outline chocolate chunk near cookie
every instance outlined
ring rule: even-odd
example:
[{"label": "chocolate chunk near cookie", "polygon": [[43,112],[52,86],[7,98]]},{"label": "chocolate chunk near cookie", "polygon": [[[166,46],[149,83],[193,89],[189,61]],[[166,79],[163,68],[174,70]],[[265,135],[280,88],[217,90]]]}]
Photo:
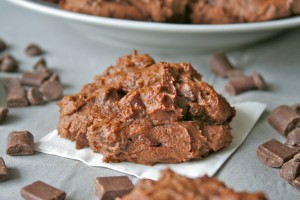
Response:
[{"label": "chocolate chunk near cookie", "polygon": [[56,80],[47,80],[41,85],[40,90],[45,97],[49,100],[57,100],[61,98],[62,98],[63,94],[63,88],[60,82]]},{"label": "chocolate chunk near cookie", "polygon": [[34,87],[30,88],[29,88],[27,92],[27,98],[30,104],[33,105],[39,105],[44,104],[43,94],[40,92],[38,88]]},{"label": "chocolate chunk near cookie", "polygon": [[23,85],[32,86],[37,86],[37,87],[42,85],[43,82],[47,80],[50,76],[50,74],[49,73],[35,72],[27,72],[23,73],[21,80]]},{"label": "chocolate chunk near cookie", "polygon": [[10,133],[7,138],[7,143],[6,154],[13,156],[26,155],[30,155],[34,153],[34,138],[32,134],[28,131],[14,131]]}]

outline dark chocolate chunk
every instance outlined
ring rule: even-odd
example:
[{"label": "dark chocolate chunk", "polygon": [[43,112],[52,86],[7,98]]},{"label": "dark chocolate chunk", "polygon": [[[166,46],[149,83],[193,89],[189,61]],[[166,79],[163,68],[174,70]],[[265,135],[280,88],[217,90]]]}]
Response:
[{"label": "dark chocolate chunk", "polygon": [[6,44],[4,40],[0,38],[0,52],[4,51],[6,48]]},{"label": "dark chocolate chunk", "polygon": [[286,145],[293,147],[297,147],[296,148],[300,147],[300,129],[299,127],[295,129],[287,135]]},{"label": "dark chocolate chunk", "polygon": [[37,56],[42,54],[43,52],[42,50],[38,45],[34,44],[30,44],[26,47],[25,52],[28,56]]},{"label": "dark chocolate chunk", "polygon": [[12,72],[17,71],[19,66],[18,65],[17,60],[16,62],[15,58],[10,55],[7,54],[0,58],[0,71]]},{"label": "dark chocolate chunk", "polygon": [[230,63],[228,59],[225,54],[221,53],[222,54],[216,54],[211,58],[209,62],[210,68],[211,71],[217,75],[222,77],[225,78],[228,76],[228,72],[234,69],[234,68]]},{"label": "dark chocolate chunk", "polygon": [[290,107],[294,110],[295,110],[296,113],[300,115],[300,103],[297,103],[293,105]]},{"label": "dark chocolate chunk", "polygon": [[0,157],[0,182],[6,181],[8,178],[9,173],[4,161],[2,157]]},{"label": "dark chocolate chunk", "polygon": [[292,184],[296,189],[300,191],[300,176],[298,176],[293,182]]},{"label": "dark chocolate chunk", "polygon": [[99,199],[100,200],[113,200],[117,197],[123,196],[124,195],[128,193],[133,189],[133,185],[130,180],[127,176],[119,176],[115,177],[99,177],[95,179],[95,187],[96,193]]},{"label": "dark chocolate chunk", "polygon": [[43,94],[48,100],[58,100],[58,99],[62,98],[63,94],[63,88],[60,82],[58,81],[47,80],[41,85],[40,90]]},{"label": "dark chocolate chunk", "polygon": [[34,88],[29,88],[27,92],[27,98],[30,104],[33,105],[39,105],[44,104],[43,94],[37,89],[39,88],[32,87]]},{"label": "dark chocolate chunk", "polygon": [[2,122],[6,117],[9,111],[8,108],[1,108],[0,106],[0,122]]},{"label": "dark chocolate chunk", "polygon": [[28,105],[28,102],[26,96],[26,91],[21,85],[21,83],[19,79],[17,78],[7,78],[2,81],[7,92],[6,102],[8,107],[23,107]]},{"label": "dark chocolate chunk", "polygon": [[240,76],[230,80],[225,86],[225,89],[228,94],[233,95],[237,95],[243,92],[251,90],[258,89],[263,90],[267,88],[267,86],[262,76],[259,74],[255,72],[250,76]]},{"label": "dark chocolate chunk", "polygon": [[34,71],[44,73],[50,73],[48,67],[47,69],[47,64],[45,59],[43,58],[42,58],[34,65],[33,69],[34,67]]},{"label": "dark chocolate chunk", "polygon": [[64,200],[66,196],[66,194],[65,192],[58,189],[41,181],[37,181],[33,183],[22,188],[20,193],[22,197],[26,200]]},{"label": "dark chocolate chunk", "polygon": [[49,73],[33,72],[27,72],[23,73],[21,81],[22,81],[22,84],[30,86],[41,86],[44,81],[48,79],[50,75]]},{"label": "dark chocolate chunk", "polygon": [[281,105],[273,110],[270,114],[268,118],[268,120],[269,124],[281,134],[284,136],[286,136],[293,130],[300,125],[300,116],[290,107],[286,105]]},{"label": "dark chocolate chunk", "polygon": [[7,146],[6,153],[9,155],[15,156],[22,155],[30,155],[34,153],[34,138],[32,134],[28,131],[14,131],[10,133],[7,138]]},{"label": "dark chocolate chunk", "polygon": [[260,145],[257,150],[257,155],[260,161],[266,165],[270,167],[280,167],[286,162],[292,158],[297,152],[297,151],[282,144],[278,141],[276,139],[272,139],[272,140]]},{"label": "dark chocolate chunk", "polygon": [[280,176],[287,180],[290,184],[291,183],[300,175],[300,153],[298,153],[298,154],[294,156],[294,158],[284,164],[283,165],[280,170]]}]

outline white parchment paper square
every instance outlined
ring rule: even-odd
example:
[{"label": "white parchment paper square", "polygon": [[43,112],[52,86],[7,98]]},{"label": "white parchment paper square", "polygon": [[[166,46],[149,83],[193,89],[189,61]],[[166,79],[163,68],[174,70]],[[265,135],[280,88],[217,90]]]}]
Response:
[{"label": "white parchment paper square", "polygon": [[118,163],[102,163],[102,155],[98,153],[94,153],[90,148],[86,148],[78,150],[75,149],[75,143],[61,137],[57,135],[57,130],[52,131],[35,144],[35,150],[41,152],[58,156],[82,161],[84,163],[90,166],[106,167],[117,171],[133,175],[139,178],[147,178],[155,180],[159,179],[160,169],[170,168],[177,173],[190,177],[197,177],[206,174],[210,176],[214,175],[217,171],[228,158],[243,142],[263,112],[267,105],[257,102],[245,102],[234,105],[237,111],[237,115],[233,120],[231,124],[232,128],[233,140],[230,146],[210,155],[206,158],[200,160],[177,164],[157,164],[153,166],[148,166],[126,162]]}]

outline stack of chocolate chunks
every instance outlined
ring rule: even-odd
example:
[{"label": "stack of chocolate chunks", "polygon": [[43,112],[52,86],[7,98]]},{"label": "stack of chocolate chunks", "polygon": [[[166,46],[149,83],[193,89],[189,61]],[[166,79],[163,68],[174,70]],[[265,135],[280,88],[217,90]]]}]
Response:
[{"label": "stack of chocolate chunks", "polygon": [[269,116],[268,120],[270,125],[275,129],[282,135],[287,138],[285,144],[283,144],[276,139],[272,139],[265,143],[260,145],[257,150],[257,155],[261,162],[270,167],[276,168],[280,168],[279,172],[281,177],[285,179],[292,185],[297,189],[300,190],[300,111],[300,104],[298,103],[292,106],[282,105],[274,109]]}]

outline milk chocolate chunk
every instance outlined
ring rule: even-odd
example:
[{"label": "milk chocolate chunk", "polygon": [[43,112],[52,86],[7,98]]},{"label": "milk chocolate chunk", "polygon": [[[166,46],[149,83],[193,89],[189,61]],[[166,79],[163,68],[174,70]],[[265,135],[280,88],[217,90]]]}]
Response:
[{"label": "milk chocolate chunk", "polygon": [[220,54],[216,54],[211,58],[209,62],[210,68],[211,71],[217,75],[222,77],[224,78],[228,77],[228,73],[235,68],[233,67],[228,59],[225,54],[221,53]]},{"label": "milk chocolate chunk", "polygon": [[3,182],[7,180],[9,175],[9,173],[4,161],[2,157],[0,157],[0,182]]},{"label": "milk chocolate chunk", "polygon": [[41,85],[40,90],[45,97],[49,100],[57,100],[61,98],[62,98],[63,94],[63,88],[60,82],[55,80],[47,80]]},{"label": "milk chocolate chunk", "polygon": [[291,183],[300,175],[300,153],[299,153],[295,155],[294,158],[284,164],[283,165],[280,170],[280,176],[287,180],[290,184]]},{"label": "milk chocolate chunk", "polygon": [[43,58],[42,58],[38,61],[37,62],[34,66],[33,65],[34,71],[42,73],[50,73],[47,67],[47,64],[45,59]]},{"label": "milk chocolate chunk", "polygon": [[228,94],[233,95],[237,95],[243,92],[251,90],[258,89],[263,90],[267,88],[267,86],[262,76],[258,73],[254,72],[251,76],[241,76],[234,79],[232,79],[225,85],[225,89]]},{"label": "milk chocolate chunk", "polygon": [[[297,104],[293,104],[291,107],[296,113],[300,115],[300,103],[295,103]],[[300,6],[300,3],[299,4]]]},{"label": "milk chocolate chunk", "polygon": [[243,72],[237,69],[232,69],[234,70],[230,70],[227,74],[227,76],[229,80],[242,77],[243,76],[245,76]]},{"label": "milk chocolate chunk", "polygon": [[281,105],[273,110],[270,114],[268,118],[268,121],[271,126],[281,134],[284,136],[286,136],[292,131],[300,125],[300,116],[290,107],[286,105]]},{"label": "milk chocolate chunk", "polygon": [[276,139],[272,139],[272,140],[260,145],[257,150],[257,155],[260,161],[266,165],[270,167],[281,167],[284,163],[293,158],[293,156],[297,154],[297,151],[289,147],[282,144],[278,141]]},{"label": "milk chocolate chunk", "polygon": [[48,80],[51,81],[56,81],[60,82],[60,78],[58,74],[57,73],[53,73]]},{"label": "milk chocolate chunk", "polygon": [[18,67],[18,63],[14,57],[8,54],[4,55],[4,56],[0,58],[0,71],[10,72],[14,72],[18,70],[19,66]]},{"label": "milk chocolate chunk", "polygon": [[43,52],[43,51],[38,45],[34,44],[30,44],[26,47],[25,52],[28,56],[37,56],[42,54]]},{"label": "milk chocolate chunk", "polygon": [[37,181],[33,183],[22,188],[20,192],[21,196],[26,200],[64,200],[66,197],[66,193],[52,186],[41,181]]},{"label": "milk chocolate chunk", "polygon": [[99,199],[100,200],[113,200],[117,197],[120,197],[128,193],[132,190],[134,186],[130,180],[127,176],[117,176],[115,177],[99,177],[95,179],[95,187],[96,193]]},{"label": "milk chocolate chunk", "polygon": [[23,73],[21,81],[22,81],[22,84],[30,86],[41,86],[44,81],[48,79],[50,75],[49,73],[35,72],[27,72]]},{"label": "milk chocolate chunk", "polygon": [[9,111],[8,108],[4,108],[0,107],[0,123],[5,119]]},{"label": "milk chocolate chunk", "polygon": [[40,105],[44,103],[43,95],[39,90],[38,88],[34,87],[33,88],[29,88],[27,92],[27,98],[30,104],[33,105]]},{"label": "milk chocolate chunk", "polygon": [[28,102],[26,96],[26,91],[21,85],[21,83],[19,79],[17,78],[7,78],[2,81],[7,92],[6,102],[8,107],[23,107],[28,105]]},{"label": "milk chocolate chunk", "polygon": [[13,156],[26,155],[30,155],[34,153],[34,138],[32,134],[28,131],[14,131],[10,133],[7,138],[7,144],[6,153],[9,155]]},{"label": "milk chocolate chunk", "polygon": [[300,191],[300,176],[298,176],[293,182],[292,184],[296,189]]},{"label": "milk chocolate chunk", "polygon": [[293,130],[293,131],[288,134],[286,142],[286,145],[293,147],[300,148],[300,127]]},{"label": "milk chocolate chunk", "polygon": [[4,40],[0,38],[0,52],[4,51],[6,48],[6,44]]}]

